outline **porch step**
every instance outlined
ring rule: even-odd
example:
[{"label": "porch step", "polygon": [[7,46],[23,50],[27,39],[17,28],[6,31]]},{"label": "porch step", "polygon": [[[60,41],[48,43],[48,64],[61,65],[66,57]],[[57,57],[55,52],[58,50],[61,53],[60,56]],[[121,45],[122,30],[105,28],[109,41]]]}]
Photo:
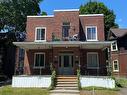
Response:
[{"label": "porch step", "polygon": [[78,85],[77,81],[78,83],[77,79],[78,80],[76,76],[57,76],[56,81],[56,85],[55,90],[50,91],[50,95],[81,95],[79,94],[80,92],[78,89]]},{"label": "porch step", "polygon": [[79,85],[75,84],[66,84],[62,83],[64,84],[57,84],[56,87],[77,87]]},{"label": "porch step", "polygon": [[79,95],[80,91],[76,90],[53,90],[49,92],[53,94],[50,95]]},{"label": "porch step", "polygon": [[77,84],[77,80],[76,82],[74,81],[57,81],[57,84]]},{"label": "porch step", "polygon": [[56,87],[55,90],[78,90],[78,87]]}]

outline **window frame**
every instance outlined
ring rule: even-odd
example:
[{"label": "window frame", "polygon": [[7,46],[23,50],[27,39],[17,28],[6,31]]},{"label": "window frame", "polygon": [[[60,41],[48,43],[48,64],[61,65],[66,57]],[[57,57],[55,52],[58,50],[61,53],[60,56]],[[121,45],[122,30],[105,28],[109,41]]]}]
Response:
[{"label": "window frame", "polygon": [[[36,27],[35,30],[35,42],[41,42],[46,41],[46,31],[46,27]],[[45,39],[43,40],[37,40],[37,29],[45,29],[45,36],[44,34],[45,38],[44,36]]]},{"label": "window frame", "polygon": [[[112,43],[111,44],[111,51],[118,51],[117,41],[116,41]],[[115,45],[116,49],[113,49],[113,45],[115,42]]]},{"label": "window frame", "polygon": [[[119,72],[119,64],[118,60],[114,60],[113,61],[113,72]],[[115,70],[114,63],[116,61],[117,62],[118,70]]]},{"label": "window frame", "polygon": [[[89,41],[98,41],[97,28],[97,26],[86,26],[86,40]],[[96,39],[88,39],[87,34],[88,34],[87,31],[88,33],[87,29],[89,28],[95,28],[96,32],[95,37],[96,35]]]},{"label": "window frame", "polygon": [[[99,69],[99,61],[99,57],[98,52],[87,52],[87,69]],[[88,55],[91,54],[96,54],[97,56],[97,64],[98,66],[96,67],[92,67],[88,66]]]},{"label": "window frame", "polygon": [[[34,53],[34,67],[32,67],[36,69],[37,68],[45,68],[45,53],[43,52],[38,52]],[[44,56],[44,66],[35,66],[36,62],[35,58],[36,60],[36,54],[43,54]]]},{"label": "window frame", "polygon": [[[69,22],[62,22],[62,38],[66,38],[69,37],[69,33],[70,35],[69,31],[70,33],[71,23]],[[63,31],[63,27],[67,27],[68,26],[69,27],[68,32],[68,36],[66,37],[64,37]],[[69,23],[69,25],[64,25],[64,23]]]}]

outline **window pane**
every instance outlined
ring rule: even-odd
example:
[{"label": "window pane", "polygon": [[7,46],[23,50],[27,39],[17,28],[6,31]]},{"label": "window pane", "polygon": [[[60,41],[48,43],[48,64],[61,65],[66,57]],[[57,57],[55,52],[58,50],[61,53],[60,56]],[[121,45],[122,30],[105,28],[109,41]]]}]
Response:
[{"label": "window pane", "polygon": [[66,55],[64,57],[64,67],[69,67],[69,57],[70,56]]},{"label": "window pane", "polygon": [[88,65],[86,66],[91,67],[98,67],[98,63],[97,54],[88,54]]},{"label": "window pane", "polygon": [[35,66],[39,66],[39,54],[36,54],[35,57]]},{"label": "window pane", "polygon": [[70,23],[68,22],[64,22],[62,28],[62,36],[65,37],[69,37],[69,35]]},{"label": "window pane", "polygon": [[44,64],[44,54],[35,54],[35,67],[38,67],[42,66],[43,68]]},{"label": "window pane", "polygon": [[37,29],[36,40],[45,40],[45,29],[39,28],[41,29]]},{"label": "window pane", "polygon": [[87,39],[91,39],[91,29],[89,28],[87,28]]},{"label": "window pane", "polygon": [[37,29],[36,40],[40,40],[40,29]]},{"label": "window pane", "polygon": [[118,62],[116,61],[114,61],[114,70],[119,70],[118,66]]},{"label": "window pane", "polygon": [[40,55],[39,59],[40,57],[40,66],[42,66],[43,68],[44,64],[44,54],[40,54],[39,57]]},{"label": "window pane", "polygon": [[41,35],[40,33],[41,37],[40,35],[40,40],[45,40],[45,29],[41,29],[40,32],[41,30]]},{"label": "window pane", "polygon": [[90,27],[92,28],[87,28],[87,39],[90,40],[95,40],[96,38],[96,28],[94,27]]}]

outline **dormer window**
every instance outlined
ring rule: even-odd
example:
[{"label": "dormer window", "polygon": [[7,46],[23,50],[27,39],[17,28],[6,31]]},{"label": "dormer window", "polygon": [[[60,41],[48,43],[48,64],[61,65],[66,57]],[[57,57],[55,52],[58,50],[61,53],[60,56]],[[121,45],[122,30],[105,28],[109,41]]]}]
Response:
[{"label": "dormer window", "polygon": [[118,42],[115,42],[111,44],[111,51],[117,51],[118,50],[117,43]]},{"label": "dormer window", "polygon": [[37,42],[46,41],[46,28],[44,27],[36,27],[35,32],[35,41]]},{"label": "dormer window", "polygon": [[97,41],[97,27],[95,26],[87,26],[86,29],[86,37],[87,41]]}]

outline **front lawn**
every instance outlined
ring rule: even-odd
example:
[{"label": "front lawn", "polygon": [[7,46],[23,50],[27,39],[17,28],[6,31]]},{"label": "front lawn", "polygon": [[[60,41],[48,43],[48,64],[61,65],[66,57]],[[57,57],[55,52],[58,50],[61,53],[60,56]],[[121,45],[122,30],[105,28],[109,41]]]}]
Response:
[{"label": "front lawn", "polygon": [[39,88],[13,88],[10,86],[3,86],[5,87],[0,87],[0,95],[49,95],[49,91],[45,89]]},{"label": "front lawn", "polygon": [[95,89],[94,94],[93,93],[92,89],[91,91],[86,90],[82,90],[80,95],[115,95],[120,95],[119,92],[120,91],[107,90],[96,90]]}]

